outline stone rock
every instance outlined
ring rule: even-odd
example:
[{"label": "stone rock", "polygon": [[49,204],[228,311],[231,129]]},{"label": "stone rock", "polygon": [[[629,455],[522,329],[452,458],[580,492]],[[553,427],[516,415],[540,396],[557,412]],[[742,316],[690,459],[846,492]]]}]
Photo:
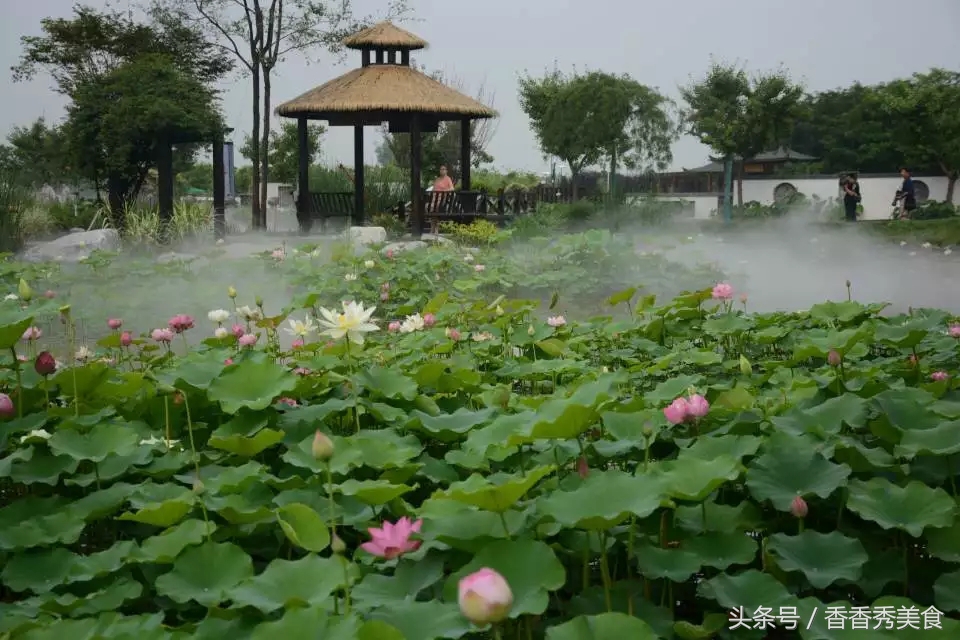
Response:
[{"label": "stone rock", "polygon": [[71,233],[51,241],[38,244],[26,250],[21,258],[26,262],[77,262],[89,256],[94,250],[113,251],[120,248],[120,237],[116,230],[110,229],[100,229]]},{"label": "stone rock", "polygon": [[75,228],[71,228],[69,232],[72,233],[82,233],[86,231],[86,229],[78,227],[73,227]]},{"label": "stone rock", "polygon": [[438,234],[425,233],[421,235],[421,240],[428,242],[433,242],[439,244],[452,244],[453,241],[445,237]]},{"label": "stone rock", "polygon": [[418,240],[411,241],[403,241],[390,243],[382,249],[381,253],[385,255],[389,252],[395,253],[408,250],[412,250],[423,249],[427,247],[428,243]]},{"label": "stone rock", "polygon": [[366,227],[357,227],[353,226],[348,229],[348,236],[354,247],[358,249],[374,244],[384,243],[387,239],[387,234],[385,228],[372,226]]}]

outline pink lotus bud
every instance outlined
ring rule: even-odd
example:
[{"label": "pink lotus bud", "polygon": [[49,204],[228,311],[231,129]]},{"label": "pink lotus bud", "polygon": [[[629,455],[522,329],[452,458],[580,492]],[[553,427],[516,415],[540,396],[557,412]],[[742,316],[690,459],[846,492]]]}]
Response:
[{"label": "pink lotus bud", "polygon": [[458,586],[458,600],[461,612],[465,617],[476,625],[482,627],[493,623],[497,623],[507,618],[513,605],[513,595],[509,585],[502,575],[492,569],[485,567],[461,579]]},{"label": "pink lotus bud", "polygon": [[386,251],[386,257],[389,259],[393,259],[394,257],[394,251],[391,249],[390,249]]},{"label": "pink lotus bud", "polygon": [[831,349],[828,353],[827,360],[828,364],[833,367],[837,367],[841,364],[842,360],[842,356],[837,350]]},{"label": "pink lotus bud", "polygon": [[335,533],[333,533],[331,539],[331,549],[334,554],[340,555],[344,554],[347,548],[345,542]]},{"label": "pink lotus bud", "polygon": [[287,397],[282,397],[278,399],[279,403],[285,404],[290,407],[295,408],[298,406],[297,401],[291,398]]},{"label": "pink lotus bud", "polygon": [[40,375],[45,377],[51,375],[56,372],[57,366],[54,358],[48,351],[43,351],[36,357],[34,365],[36,372]]},{"label": "pink lotus bud", "polygon": [[51,290],[47,290],[44,294],[44,297],[48,299],[52,299],[56,297],[56,296],[55,292]]},{"label": "pink lotus bud", "polygon": [[705,417],[709,411],[709,403],[702,395],[694,394],[688,400],[688,415],[697,418]]},{"label": "pink lotus bud", "polygon": [[436,323],[436,319],[434,314],[430,313],[426,313],[423,317],[424,327],[432,327]]},{"label": "pink lotus bud", "polygon": [[485,265],[481,264],[475,264],[474,267],[475,272],[483,272],[485,269]]},{"label": "pink lotus bud", "polygon": [[334,453],[334,445],[331,439],[319,430],[317,430],[312,445],[312,453],[315,459],[322,461],[325,461],[330,459]]},{"label": "pink lotus bud", "polygon": [[954,324],[949,327],[949,336],[956,338],[960,338],[960,324]]},{"label": "pink lotus bud", "polygon": [[589,473],[589,465],[587,460],[585,456],[580,456],[577,461],[577,472],[581,479],[585,479]]},{"label": "pink lotus bud", "polygon": [[238,340],[239,345],[243,347],[252,347],[257,341],[257,335],[253,334],[243,334]]},{"label": "pink lotus bud", "polygon": [[174,332],[170,329],[154,329],[151,333],[151,338],[155,341],[159,343],[168,343],[172,341],[174,336]]},{"label": "pink lotus bud", "polygon": [[681,397],[676,399],[668,406],[664,408],[663,412],[667,420],[673,424],[680,424],[686,420],[690,409],[688,401],[684,398]]},{"label": "pink lotus bud", "polygon": [[740,302],[745,305],[748,301],[748,296],[745,294],[741,294],[739,297]]},{"label": "pink lotus bud", "polygon": [[118,330],[122,325],[122,320],[118,318],[111,318],[107,320],[108,327],[112,330]]},{"label": "pink lotus bud", "polygon": [[35,326],[31,326],[26,329],[22,335],[22,339],[25,341],[33,341],[37,340],[41,337],[43,333],[40,328]]},{"label": "pink lotus bud", "polygon": [[298,367],[293,370],[293,371],[296,375],[305,376],[309,375],[311,374],[311,370],[307,368],[303,367]]},{"label": "pink lotus bud", "polygon": [[808,513],[808,506],[804,499],[800,496],[796,496],[791,503],[790,510],[793,516],[803,519]]},{"label": "pink lotus bud", "polygon": [[129,331],[125,331],[121,333],[120,340],[120,345],[124,347],[128,347],[132,342],[132,336]]},{"label": "pink lotus bud", "polygon": [[457,329],[453,328],[447,328],[446,333],[447,337],[456,342],[461,339],[461,333]]},{"label": "pink lotus bud", "polygon": [[733,288],[730,284],[724,283],[718,283],[712,290],[712,298],[720,300],[728,300],[732,298],[733,294]]},{"label": "pink lotus bud", "polygon": [[303,347],[304,345],[304,340],[301,338],[296,338],[292,343],[292,348],[295,349],[299,349]]},{"label": "pink lotus bud", "polygon": [[949,376],[948,376],[947,372],[940,370],[941,371],[936,371],[930,374],[930,379],[934,381],[943,381],[947,380]]},{"label": "pink lotus bud", "polygon": [[9,395],[0,392],[0,417],[6,418],[13,417],[15,413],[15,410],[13,402]]},{"label": "pink lotus bud", "polygon": [[224,362],[225,365],[228,366],[232,365],[234,362],[232,358],[226,358]]},{"label": "pink lotus bud", "polygon": [[398,321],[393,321],[388,324],[388,331],[393,332],[397,331],[401,328],[401,323]]},{"label": "pink lotus bud", "polygon": [[235,337],[239,338],[243,336],[246,332],[245,327],[240,324],[233,324],[231,330]]},{"label": "pink lotus bud", "polygon": [[917,366],[918,362],[918,359],[916,355],[911,354],[909,357],[908,361],[911,366]]}]

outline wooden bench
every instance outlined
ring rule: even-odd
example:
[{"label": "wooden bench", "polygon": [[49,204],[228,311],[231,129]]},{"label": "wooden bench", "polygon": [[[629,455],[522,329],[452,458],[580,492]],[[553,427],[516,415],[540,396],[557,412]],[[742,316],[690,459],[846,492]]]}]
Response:
[{"label": "wooden bench", "polygon": [[309,199],[307,211],[303,215],[298,209],[298,221],[303,232],[308,232],[315,222],[319,221],[321,225],[321,232],[326,231],[326,221],[330,218],[352,218],[355,214],[355,194],[351,192],[312,192],[308,194]]}]

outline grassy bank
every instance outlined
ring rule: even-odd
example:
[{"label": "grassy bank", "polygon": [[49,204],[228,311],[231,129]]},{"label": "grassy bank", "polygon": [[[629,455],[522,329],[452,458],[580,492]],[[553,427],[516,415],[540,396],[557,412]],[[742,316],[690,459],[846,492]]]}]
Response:
[{"label": "grassy bank", "polygon": [[872,221],[864,224],[871,231],[895,241],[906,241],[910,243],[921,243],[928,242],[934,245],[943,247],[952,246],[960,244],[960,217],[931,220],[903,221],[886,220],[882,221]]}]

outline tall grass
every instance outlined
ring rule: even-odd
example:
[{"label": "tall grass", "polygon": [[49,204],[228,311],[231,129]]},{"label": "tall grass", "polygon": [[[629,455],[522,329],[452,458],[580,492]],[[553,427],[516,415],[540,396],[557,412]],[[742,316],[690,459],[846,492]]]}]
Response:
[{"label": "tall grass", "polygon": [[[364,188],[365,196],[365,208],[368,219],[378,214],[386,213],[396,206],[399,201],[408,202],[410,194],[409,173],[395,166],[367,166],[365,170]],[[353,192],[354,185],[350,178],[341,171],[324,167],[315,167],[310,170],[310,192]]]},{"label": "tall grass", "polygon": [[24,246],[24,223],[25,213],[30,200],[29,194],[18,182],[15,175],[7,171],[2,171],[0,175],[0,253],[8,252],[13,253],[18,251]]}]

